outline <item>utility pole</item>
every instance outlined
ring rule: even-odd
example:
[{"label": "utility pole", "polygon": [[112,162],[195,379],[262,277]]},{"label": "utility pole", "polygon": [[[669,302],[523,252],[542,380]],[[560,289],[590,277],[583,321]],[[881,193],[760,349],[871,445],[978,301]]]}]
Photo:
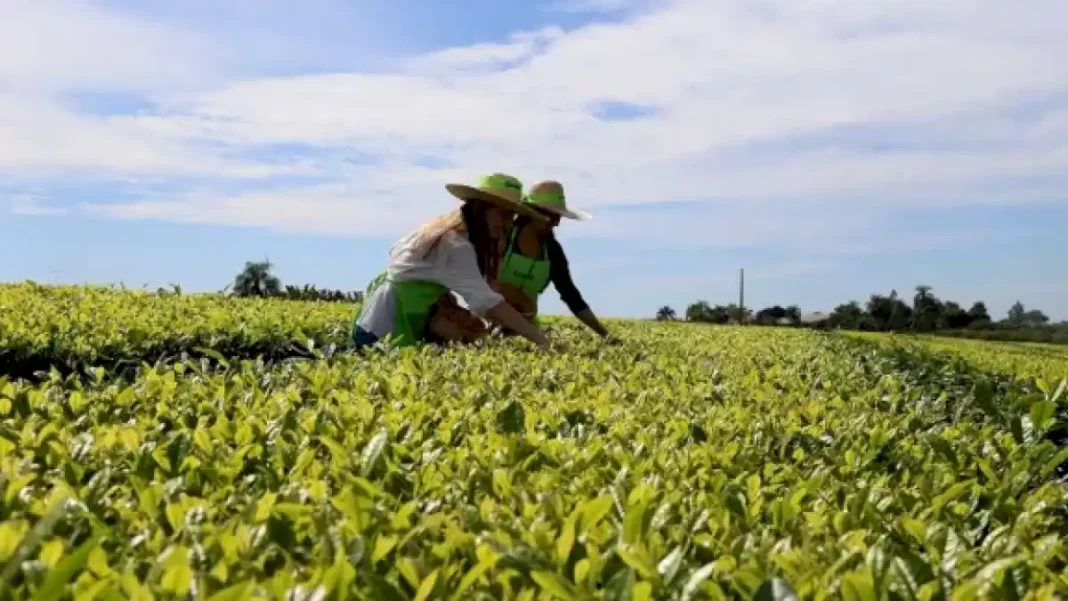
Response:
[{"label": "utility pole", "polygon": [[740,273],[739,303],[739,323],[744,323],[745,319],[744,288],[744,268],[740,268]]}]

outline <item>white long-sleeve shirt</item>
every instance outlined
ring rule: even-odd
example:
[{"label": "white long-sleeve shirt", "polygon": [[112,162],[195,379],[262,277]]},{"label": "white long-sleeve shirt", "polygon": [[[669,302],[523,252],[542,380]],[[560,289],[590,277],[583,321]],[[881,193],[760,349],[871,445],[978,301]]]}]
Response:
[{"label": "white long-sleeve shirt", "polygon": [[387,271],[389,278],[366,298],[356,325],[380,338],[385,336],[393,331],[396,304],[394,300],[395,290],[394,282],[417,281],[431,281],[442,285],[461,297],[471,312],[482,317],[488,310],[502,301],[503,297],[490,287],[479,271],[475,249],[465,234],[447,231],[424,258],[415,247],[419,232],[414,232],[399,240],[390,250]]}]

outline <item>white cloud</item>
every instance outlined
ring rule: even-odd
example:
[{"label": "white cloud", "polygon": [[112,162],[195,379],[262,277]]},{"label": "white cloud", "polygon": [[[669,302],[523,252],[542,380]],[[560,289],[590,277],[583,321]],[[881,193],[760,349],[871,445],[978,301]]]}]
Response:
[{"label": "white cloud", "polygon": [[313,169],[306,164],[278,165],[228,158],[210,150],[199,150],[193,145],[132,126],[128,122],[76,114],[62,108],[44,96],[35,97],[0,92],[0,131],[5,132],[0,139],[0,174],[25,177],[38,173],[47,178],[58,171],[91,176],[130,174],[151,174],[177,176],[200,174],[215,177],[256,178],[277,174],[307,173]]},{"label": "white cloud", "polygon": [[263,227],[290,232],[335,235],[378,235],[384,232],[397,232],[416,225],[426,217],[428,210],[443,213],[456,207],[439,194],[439,206],[418,205],[419,212],[402,202],[386,202],[380,197],[377,204],[362,203],[343,186],[330,184],[299,189],[268,190],[223,197],[209,193],[197,192],[170,199],[137,201],[111,204],[92,204],[81,207],[86,211],[93,214],[124,219],[145,219],[174,221],[188,223],[221,224]]},{"label": "white cloud", "polygon": [[554,26],[531,32],[524,32],[512,34],[506,43],[485,42],[469,46],[449,48],[417,57],[407,62],[405,66],[425,76],[432,76],[443,70],[453,71],[497,69],[510,66],[517,62],[528,58],[533,54],[544,49],[545,45],[563,36],[565,32],[560,28]]},{"label": "white cloud", "polygon": [[227,71],[231,51],[218,41],[167,24],[118,12],[84,0],[0,0],[0,129],[0,173],[6,180],[38,178],[44,182],[65,175],[111,178],[138,175],[190,176],[196,174],[221,178],[258,178],[276,174],[309,173],[308,164],[276,165],[227,156],[219,147],[227,142],[214,136],[196,140],[171,132],[142,127],[134,117],[112,118],[80,112],[75,98],[80,94],[127,95],[153,107],[155,101],[181,93],[195,93],[216,87],[229,79]]},{"label": "white cloud", "polygon": [[1068,138],[1068,108],[1049,115],[1044,118],[1027,132],[1031,137],[1042,139],[1063,140]]},{"label": "white cloud", "polygon": [[17,89],[72,90],[98,88],[143,92],[166,90],[176,91],[208,84],[221,78],[224,46],[190,31],[176,28],[166,24],[130,16],[86,1],[72,0],[0,0],[0,80]]},{"label": "white cloud", "polygon": [[[110,43],[75,60],[67,54],[46,54],[38,75],[24,35],[13,47],[22,57],[0,66],[0,72],[46,89],[58,82],[84,81],[104,87],[152,89],[159,112],[92,120],[18,93],[9,96],[0,120],[19,143],[0,140],[0,171],[77,168],[139,173],[214,174],[220,178],[277,175],[284,166],[239,156],[266,144],[298,144],[312,149],[293,169],[326,177],[331,183],[247,193],[184,192],[171,197],[92,207],[95,212],[122,217],[229,223],[333,234],[393,234],[449,205],[441,184],[489,170],[510,170],[529,182],[550,177],[564,181],[571,197],[586,207],[707,199],[728,205],[745,199],[749,208],[696,224],[680,215],[637,230],[650,239],[679,240],[678,227],[702,244],[708,235],[741,243],[783,236],[772,218],[784,212],[800,215],[793,231],[821,227],[843,207],[1052,200],[1052,186],[997,198],[988,193],[992,182],[1059,177],[1068,170],[1068,135],[1062,114],[1025,127],[1004,118],[1003,111],[1028,98],[1068,93],[1068,7],[1052,0],[1035,0],[1026,11],[995,0],[894,1],[794,0],[681,0],[647,3],[597,0],[599,10],[635,9],[629,18],[567,30],[550,27],[402,60],[389,72],[230,79],[220,85],[191,71],[192,64],[222,74],[227,60],[210,41],[156,23],[143,31],[127,17],[71,4],[53,5],[52,13],[71,16],[58,28],[44,21],[45,8],[15,12],[22,24],[38,24],[52,35],[86,39],[86,25],[67,22],[78,16],[106,29]],[[932,146],[876,152],[839,139],[814,147],[766,146],[770,140],[794,139],[836,127],[897,122],[928,133]],[[595,109],[604,102],[631,103],[652,109],[644,118],[614,121],[597,118]],[[594,221],[585,235],[630,231],[642,224],[618,216]],[[338,159],[350,150],[375,156],[380,164],[371,169]],[[135,55],[117,61],[113,77],[96,64],[115,53]],[[953,149],[938,148],[938,139],[955,141]],[[146,74],[149,65],[163,65],[161,73]]]},{"label": "white cloud", "polygon": [[[593,26],[550,38],[539,52],[528,42],[449,49],[418,59],[415,64],[459,67],[434,74],[333,75],[280,78],[243,82],[189,100],[189,113],[239,139],[329,143],[388,142],[418,146],[436,143],[477,143],[472,159],[507,151],[533,155],[532,145],[550,145],[571,160],[587,154],[591,146],[610,153],[605,162],[631,157],[643,163],[674,159],[736,143],[841,124],[903,118],[932,118],[968,107],[1007,99],[1018,92],[1047,90],[1062,86],[1068,66],[1051,54],[953,35],[918,32],[842,38],[832,32],[765,21],[733,8],[740,3],[683,3],[673,8],[623,24]],[[661,107],[660,116],[637,123],[603,123],[587,114],[591,105],[608,99]],[[506,70],[469,72],[466,66],[518,60],[525,52],[527,61]],[[642,143],[641,153],[621,143]]]},{"label": "white cloud", "polygon": [[13,195],[10,199],[10,208],[13,213],[22,215],[37,216],[56,216],[66,214],[67,210],[63,207],[45,205],[42,201],[44,200],[43,196],[27,193]]}]

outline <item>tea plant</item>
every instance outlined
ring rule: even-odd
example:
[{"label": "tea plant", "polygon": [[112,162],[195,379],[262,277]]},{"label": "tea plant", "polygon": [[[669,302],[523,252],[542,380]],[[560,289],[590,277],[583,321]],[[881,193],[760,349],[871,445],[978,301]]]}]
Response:
[{"label": "tea plant", "polygon": [[95,287],[60,287],[19,284],[0,286],[0,374],[15,374],[25,377],[49,368],[78,369],[94,365],[115,366],[170,359],[185,353],[199,354],[203,347],[212,350],[212,354],[278,357],[306,354],[309,348],[346,344],[355,307],[344,303],[296,302],[274,299],[231,299],[216,295],[178,295]]},{"label": "tea plant", "polygon": [[925,336],[892,335],[852,332],[845,334],[888,349],[901,348],[920,348],[946,355],[956,356],[970,365],[972,369],[1012,376],[1023,381],[1032,382],[1043,379],[1046,386],[1055,386],[1062,380],[1068,377],[1068,346],[1025,342],[1000,342],[994,343],[978,340],[943,338],[929,335]]},{"label": "tea plant", "polygon": [[273,363],[257,358],[220,357],[141,367],[136,379],[117,378],[101,367],[83,375],[54,372],[44,381],[0,380],[0,592],[10,598],[141,599],[653,599],[794,598],[897,599],[1057,598],[1068,593],[1068,486],[1061,476],[1068,454],[1050,435],[1064,422],[1065,389],[1040,390],[1022,382],[971,371],[931,353],[896,351],[809,331],[634,323],[617,327],[625,342],[606,346],[571,324],[555,326],[570,350],[561,354],[534,354],[523,341],[494,339],[483,349],[426,347]]}]

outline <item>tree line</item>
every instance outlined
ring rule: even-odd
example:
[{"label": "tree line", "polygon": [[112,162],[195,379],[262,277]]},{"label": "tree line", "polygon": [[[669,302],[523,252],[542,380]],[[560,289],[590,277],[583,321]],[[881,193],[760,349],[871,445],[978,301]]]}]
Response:
[{"label": "tree line", "polygon": [[[867,331],[936,333],[940,335],[986,339],[1068,343],[1068,322],[1050,323],[1049,317],[1040,310],[1027,308],[1018,300],[999,321],[992,318],[984,302],[976,301],[967,310],[957,302],[939,299],[928,285],[919,285],[909,303],[894,290],[888,295],[872,294],[864,306],[854,300],[839,305],[829,314],[803,314],[798,305],[765,307],[757,311],[734,304],[714,306],[702,299],[687,306],[684,317],[686,322],[720,324],[742,324]],[[230,295],[240,297],[265,297],[307,301],[358,302],[362,300],[363,292],[323,289],[310,285],[283,285],[279,278],[271,273],[272,264],[266,260],[259,262],[248,262],[228,288]],[[663,306],[657,311],[656,319],[662,321],[678,320],[678,316],[671,306]]]},{"label": "tree line", "polygon": [[[785,307],[776,305],[755,311],[733,304],[712,306],[703,299],[687,306],[684,318],[688,322],[727,324],[749,324],[771,326],[786,326],[867,331],[917,332],[974,338],[1068,343],[1068,322],[1051,323],[1049,317],[1040,310],[1027,308],[1017,300],[1002,319],[993,320],[984,302],[978,301],[966,309],[957,302],[939,299],[928,285],[919,285],[909,303],[894,291],[887,295],[873,293],[864,305],[854,300],[837,306],[831,313],[804,315],[796,305]],[[656,314],[657,320],[677,320],[678,316],[672,307],[664,306]]]},{"label": "tree line", "polygon": [[320,288],[308,284],[301,286],[283,285],[280,279],[271,273],[272,264],[267,260],[260,262],[246,262],[244,269],[236,276],[232,285],[227,287],[231,296],[242,297],[264,297],[306,301],[346,302],[352,303],[362,301],[363,293],[359,291],[345,291]]}]

